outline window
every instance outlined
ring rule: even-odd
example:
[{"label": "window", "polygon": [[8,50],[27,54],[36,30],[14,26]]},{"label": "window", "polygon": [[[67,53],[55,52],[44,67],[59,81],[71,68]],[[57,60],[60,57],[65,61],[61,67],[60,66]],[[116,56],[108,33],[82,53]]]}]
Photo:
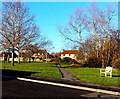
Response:
[{"label": "window", "polygon": [[71,55],[70,53],[69,56]]},{"label": "window", "polygon": [[38,55],[43,55],[43,53],[39,53]]}]

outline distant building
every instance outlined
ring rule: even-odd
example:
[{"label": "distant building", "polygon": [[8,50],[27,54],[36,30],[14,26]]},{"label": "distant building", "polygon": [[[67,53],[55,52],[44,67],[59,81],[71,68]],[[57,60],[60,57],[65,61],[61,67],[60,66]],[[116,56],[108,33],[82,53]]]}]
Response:
[{"label": "distant building", "polygon": [[46,61],[50,61],[52,57],[52,55],[51,55],[44,49],[40,49],[38,50],[31,56],[33,60],[34,58],[34,61],[41,61],[45,60]]},{"label": "distant building", "polygon": [[44,55],[48,52],[47,51],[43,49],[39,49],[41,50],[37,50],[34,54],[33,57],[41,57],[39,56]]},{"label": "distant building", "polygon": [[41,60],[46,58],[47,54],[48,54],[46,50],[42,49],[38,50],[31,56],[35,58],[39,58]]},{"label": "distant building", "polygon": [[[2,52],[0,56],[1,56],[1,60],[4,61],[9,61],[10,58],[12,58],[12,53],[10,52]],[[16,52],[15,54],[14,52],[14,58],[18,57],[17,56]]]},{"label": "distant building", "polygon": [[65,58],[63,57],[68,57],[72,59],[75,59],[76,61],[76,54],[77,54],[79,50],[63,50],[63,51],[59,53],[61,59]]}]

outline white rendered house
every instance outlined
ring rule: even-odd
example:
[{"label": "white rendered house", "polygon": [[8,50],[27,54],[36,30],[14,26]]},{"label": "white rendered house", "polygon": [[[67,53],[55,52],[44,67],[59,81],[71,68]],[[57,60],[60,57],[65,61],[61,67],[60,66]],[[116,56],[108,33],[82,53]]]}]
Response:
[{"label": "white rendered house", "polygon": [[76,61],[76,55],[79,50],[63,50],[63,51],[58,54],[60,54],[60,58],[63,59],[64,57],[68,57],[72,59],[75,59]]}]

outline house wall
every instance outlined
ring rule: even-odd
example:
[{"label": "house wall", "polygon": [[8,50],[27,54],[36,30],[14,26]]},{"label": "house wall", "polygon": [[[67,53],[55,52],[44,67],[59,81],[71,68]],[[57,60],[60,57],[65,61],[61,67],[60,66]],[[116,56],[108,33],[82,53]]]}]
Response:
[{"label": "house wall", "polygon": [[[18,58],[14,58],[14,61],[18,61]],[[20,57],[20,61],[23,61],[23,59],[24,58]],[[12,58],[9,58],[9,61],[12,61]]]},{"label": "house wall", "polygon": [[[40,62],[44,61],[39,59],[37,57],[35,60],[34,58],[34,63],[35,62]],[[21,62],[25,61],[29,61],[27,58],[25,59],[21,57],[20,60]],[[18,61],[18,58],[14,58],[14,61]],[[9,58],[9,61],[12,61],[12,58]],[[52,59],[47,59],[47,61],[50,61]],[[30,61],[33,61],[33,60],[33,59],[30,59]],[[45,58],[44,60],[46,60]]]},{"label": "house wall", "polygon": [[[25,59],[21,57],[20,60],[21,62],[26,61],[28,61],[27,57],[25,61]],[[38,59],[34,59],[34,61],[39,62],[43,60]],[[14,61],[18,61],[18,58],[14,58]],[[10,58],[9,61],[12,61],[12,58]],[[31,58],[30,61],[33,61]]]},{"label": "house wall", "polygon": [[75,54],[61,54],[61,59],[65,58],[63,57],[68,57],[76,60],[76,58]]}]

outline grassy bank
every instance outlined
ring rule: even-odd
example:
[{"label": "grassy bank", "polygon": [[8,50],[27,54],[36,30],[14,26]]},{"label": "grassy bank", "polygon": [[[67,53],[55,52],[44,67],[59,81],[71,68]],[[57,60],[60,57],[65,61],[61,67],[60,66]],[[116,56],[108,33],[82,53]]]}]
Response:
[{"label": "grassy bank", "polygon": [[[66,63],[61,63],[62,68],[63,67],[74,75],[81,80],[87,82],[95,83],[105,85],[120,86],[120,70],[113,70],[113,74],[111,75],[114,77],[109,78],[111,77],[100,77],[100,69],[96,68],[85,68],[75,67],[71,66]],[[20,64],[16,63],[15,66],[11,66],[11,64],[10,63],[6,63],[6,67],[4,68],[7,70],[15,70],[19,71],[34,72],[32,73],[31,74],[31,75],[43,77],[56,78],[61,78],[62,76],[59,70],[55,65],[55,63],[46,63],[42,62],[44,63],[22,63]],[[2,69],[4,69],[3,67],[5,66],[2,65]]]},{"label": "grassy bank", "polygon": [[72,67],[68,66],[67,68],[65,65],[66,69],[67,70],[81,80],[87,82],[95,83],[105,85],[120,86],[120,71],[118,70],[113,70],[113,72],[112,77],[100,77],[100,69],[94,68],[80,68]]},{"label": "grassy bank", "polygon": [[[22,64],[15,63],[15,66],[11,66],[11,63],[6,63],[5,68],[7,70],[15,70],[20,71],[33,72],[31,75],[44,77],[55,78],[61,78],[62,77],[61,74],[58,69],[55,65],[55,63],[20,63]],[[2,64],[2,69],[4,69],[4,64]]]}]

